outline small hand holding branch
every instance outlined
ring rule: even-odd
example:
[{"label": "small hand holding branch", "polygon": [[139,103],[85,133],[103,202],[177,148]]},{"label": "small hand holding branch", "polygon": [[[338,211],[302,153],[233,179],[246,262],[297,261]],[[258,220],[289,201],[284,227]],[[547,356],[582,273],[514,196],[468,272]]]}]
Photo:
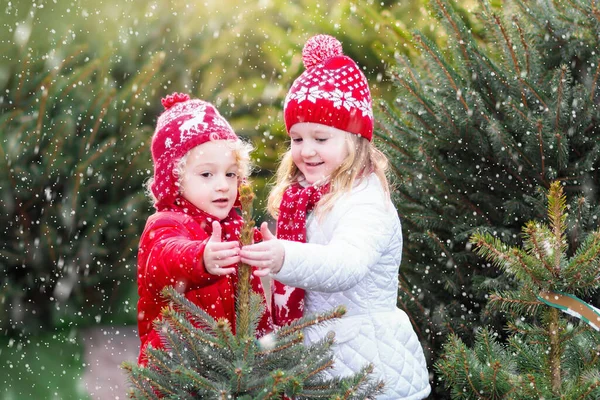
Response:
[{"label": "small hand holding branch", "polygon": [[236,272],[236,267],[222,268],[236,263],[237,264],[240,260],[240,254],[239,243],[236,241],[231,241],[221,242],[222,229],[218,221],[212,221],[212,234],[205,246],[203,257],[203,260],[206,271],[214,275],[228,275]]},{"label": "small hand holding branch", "polygon": [[257,268],[254,272],[254,276],[263,277],[271,273],[275,274],[280,271],[283,264],[285,253],[285,249],[281,243],[269,229],[267,223],[263,222],[260,229],[263,237],[263,242],[242,247],[240,254],[241,261]]}]

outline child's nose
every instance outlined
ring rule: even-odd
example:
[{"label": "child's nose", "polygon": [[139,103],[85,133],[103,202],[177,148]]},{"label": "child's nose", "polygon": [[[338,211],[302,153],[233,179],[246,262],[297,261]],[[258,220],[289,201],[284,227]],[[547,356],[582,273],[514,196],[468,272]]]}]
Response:
[{"label": "child's nose", "polygon": [[303,144],[301,155],[304,157],[308,157],[312,156],[316,154],[314,147],[309,144]]},{"label": "child's nose", "polygon": [[216,185],[216,189],[221,191],[226,190],[230,187],[229,186],[227,183],[226,177],[224,176],[222,177],[218,177],[217,180]]}]

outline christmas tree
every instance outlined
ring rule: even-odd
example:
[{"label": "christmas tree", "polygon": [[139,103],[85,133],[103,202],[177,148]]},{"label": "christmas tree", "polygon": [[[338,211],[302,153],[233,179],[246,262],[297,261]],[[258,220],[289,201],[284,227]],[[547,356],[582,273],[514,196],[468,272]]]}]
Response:
[{"label": "christmas tree", "polygon": [[[144,368],[124,362],[123,368],[127,371],[132,387],[129,398],[138,399],[170,398],[175,399],[281,399],[284,394],[295,399],[364,399],[379,393],[383,388],[383,382],[372,382],[369,377],[373,365],[366,365],[357,375],[341,378],[328,378],[322,373],[333,365],[331,346],[336,342],[333,333],[308,347],[304,345],[303,329],[342,317],[345,312],[343,305],[325,314],[306,316],[260,339],[256,340],[256,329],[265,306],[262,296],[252,291],[249,282],[251,267],[242,263],[238,268],[238,280],[235,335],[228,319],[216,320],[170,287],[163,290],[163,294],[169,302],[169,306],[163,309],[161,319],[155,322],[155,327],[161,334],[165,349],[149,348],[146,352],[148,363]],[[254,222],[251,218],[251,205],[254,195],[248,185],[241,185],[240,192],[244,225],[240,240],[243,245],[252,242]]]},{"label": "christmas tree", "polygon": [[459,5],[443,0],[434,0],[430,3],[439,23],[436,43],[420,32],[414,33],[412,43],[419,56],[409,59],[399,55],[389,74],[397,89],[395,102],[379,102],[379,144],[389,157],[396,184],[394,199],[403,223],[405,249],[400,277],[402,293],[398,303],[410,314],[433,362],[447,333],[458,333],[465,341],[472,339],[473,328],[484,324],[502,326],[502,313],[481,312],[490,287],[511,288],[514,283],[480,260],[471,250],[468,240],[475,231],[492,233],[509,245],[518,245],[521,240],[519,229],[526,221],[543,218],[544,200],[538,188],[548,190],[553,179],[562,181],[571,214],[564,239],[575,249],[586,234],[597,227],[600,214],[597,188],[600,182],[598,173],[600,120],[599,94],[600,58],[600,22],[596,3],[589,0],[576,0],[563,3],[551,1],[507,1],[495,8],[486,1],[479,1],[469,13]]},{"label": "christmas tree", "polygon": [[548,192],[548,224],[530,221],[523,228],[524,243],[523,248],[508,245],[489,233],[475,233],[470,241],[479,253],[516,281],[515,290],[497,290],[490,295],[487,307],[506,313],[508,320],[506,329],[510,336],[505,344],[491,329],[483,328],[478,330],[474,347],[469,349],[457,335],[451,335],[445,347],[445,353],[436,366],[455,399],[498,399],[502,398],[521,399],[600,399],[600,310],[580,299],[598,292],[600,285],[600,229],[588,235],[569,258],[568,252],[566,199],[561,182],[553,182]]}]

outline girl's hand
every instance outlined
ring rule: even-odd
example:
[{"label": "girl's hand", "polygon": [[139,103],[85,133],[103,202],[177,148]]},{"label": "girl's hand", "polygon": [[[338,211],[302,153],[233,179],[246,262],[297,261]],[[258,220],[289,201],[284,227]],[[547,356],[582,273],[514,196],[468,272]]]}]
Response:
[{"label": "girl's hand", "polygon": [[266,222],[263,222],[260,229],[264,240],[260,243],[243,246],[240,253],[240,258],[242,262],[257,268],[254,272],[254,276],[263,277],[271,273],[275,274],[280,271],[283,264],[285,253],[285,249],[281,243],[270,231]]},{"label": "girl's hand", "polygon": [[237,264],[240,260],[240,254],[239,243],[236,241],[221,242],[221,236],[222,232],[221,227],[218,221],[212,221],[212,234],[205,246],[203,257],[204,266],[207,272],[214,275],[228,275],[235,272],[236,268],[232,267],[228,268],[223,268],[233,264]]}]

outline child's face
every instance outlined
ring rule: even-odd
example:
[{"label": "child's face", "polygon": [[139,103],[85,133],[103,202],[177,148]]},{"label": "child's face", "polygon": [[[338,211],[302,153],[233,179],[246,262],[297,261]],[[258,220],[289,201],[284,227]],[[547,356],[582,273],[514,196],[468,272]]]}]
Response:
[{"label": "child's face", "polygon": [[223,140],[209,141],[195,147],[189,152],[182,176],[180,189],[183,197],[201,210],[222,220],[228,215],[235,202],[237,195],[239,169],[234,152],[228,142]]},{"label": "child's face", "polygon": [[292,159],[304,176],[308,183],[312,184],[330,176],[333,171],[340,166],[349,153],[348,150],[347,133],[341,130],[324,125],[313,123],[297,123],[290,128]]}]

